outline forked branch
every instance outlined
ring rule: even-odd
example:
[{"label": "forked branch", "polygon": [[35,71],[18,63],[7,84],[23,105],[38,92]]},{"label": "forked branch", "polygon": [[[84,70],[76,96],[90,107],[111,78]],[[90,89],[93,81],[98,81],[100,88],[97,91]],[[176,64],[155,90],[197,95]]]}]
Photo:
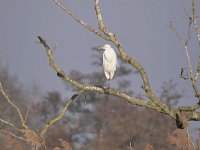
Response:
[{"label": "forked branch", "polygon": [[53,0],[53,2],[61,8],[68,14],[76,21],[82,25],[83,27],[99,36],[107,40],[109,40],[109,38],[100,32],[96,29],[91,26],[82,20],[75,14],[70,10],[63,5],[59,0]]},{"label": "forked branch", "polygon": [[[175,118],[175,112],[173,111],[153,93],[150,87],[150,85],[147,74],[141,64],[127,54],[118,40],[115,34],[114,34],[106,27],[104,21],[103,23],[103,18],[101,14],[99,0],[95,0],[95,8],[97,19],[99,25],[99,29],[104,33],[104,35],[109,38],[104,38],[104,36],[100,36],[103,38],[112,42],[115,44],[119,51],[121,55],[122,59],[131,65],[139,72],[144,84],[143,87],[143,88],[145,91],[148,98],[159,108],[164,112],[168,114],[172,117]],[[62,6],[63,9],[71,16],[77,21],[77,20],[81,20],[82,21],[78,21],[81,25],[90,31],[96,34],[96,33],[91,30],[90,30],[83,24],[81,23],[85,21],[83,21],[78,17],[74,17],[71,14],[75,14],[73,13],[68,13],[72,11],[70,11],[62,4],[57,0],[53,0],[58,6]]]},{"label": "forked branch", "polygon": [[[168,115],[175,119],[176,119],[177,114],[180,115],[180,113],[184,113],[188,120],[200,120],[200,116],[199,112],[195,112],[197,105],[191,106],[192,109],[188,110],[187,107],[182,106],[178,108],[173,108],[165,104],[162,100],[157,97],[151,89],[150,82],[149,84],[148,76],[145,70],[141,64],[136,60],[128,55],[120,43],[116,35],[109,30],[104,23],[100,8],[99,0],[95,0],[95,3],[94,1],[96,16],[99,30],[96,29],[87,24],[86,22],[81,19],[70,10],[63,5],[59,0],[54,0],[52,1],[60,7],[83,27],[93,33],[108,41],[112,42],[118,49],[123,60],[125,61],[133,67],[138,71],[143,82],[143,88],[146,94],[150,101],[146,101],[142,99],[137,99],[128,95],[125,93],[116,89],[112,88],[105,89],[104,87],[100,87],[91,85],[83,85],[83,84],[79,82],[74,80],[56,65],[55,62],[54,58],[53,53],[49,47],[46,42],[42,37],[38,36],[39,39],[41,44],[45,47],[49,60],[51,68],[55,71],[60,78],[69,83],[73,86],[77,88],[78,90],[82,90],[85,92],[95,92],[103,94],[107,94],[115,96],[117,96],[130,103],[134,105],[142,106],[145,107],[159,111]],[[189,55],[187,49],[186,50],[186,54],[188,54],[188,59],[190,71],[190,75],[192,75],[192,67],[190,61]],[[198,88],[194,81],[193,87],[194,86],[196,90],[197,91],[198,91]],[[197,92],[197,98],[199,94]],[[190,79],[194,79],[196,78],[192,78]]]},{"label": "forked branch", "polygon": [[79,89],[79,90],[83,90],[85,92],[96,92],[102,94],[109,94],[115,96],[117,96],[125,100],[134,105],[142,106],[145,107],[157,110],[162,112],[165,113],[164,111],[154,104],[155,103],[149,102],[144,100],[131,97],[125,93],[113,88],[107,88],[109,89],[102,87],[90,85],[83,85],[83,84],[79,82],[74,80],[57,66],[54,59],[54,56],[51,50],[45,40],[40,36],[38,36],[39,41],[44,47],[46,51],[47,55],[48,56],[51,68],[57,73],[57,77],[58,76],[63,80],[69,83],[73,86]]}]

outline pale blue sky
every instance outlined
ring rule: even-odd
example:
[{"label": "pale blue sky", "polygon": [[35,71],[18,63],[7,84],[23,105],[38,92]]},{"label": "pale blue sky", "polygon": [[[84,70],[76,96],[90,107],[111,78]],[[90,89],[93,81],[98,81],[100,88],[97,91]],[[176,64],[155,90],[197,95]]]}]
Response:
[{"label": "pale blue sky", "polygon": [[[57,41],[59,44],[55,54],[57,64],[66,72],[70,72],[70,70],[75,69],[86,73],[99,70],[91,65],[92,60],[90,56],[95,53],[91,48],[95,46],[103,45],[107,42],[86,30],[65,13],[50,0],[1,0],[0,5],[0,56],[6,59],[9,64],[9,69],[12,74],[16,74],[24,86],[30,85],[35,82],[45,91],[54,90],[60,91],[64,97],[69,92],[66,91],[62,82],[50,68],[46,54],[42,46],[35,43],[38,35],[44,37],[52,47]],[[191,0],[101,0],[102,15],[106,24],[118,37],[128,54],[137,59],[144,67],[147,71],[153,90],[157,93],[163,82],[172,79],[179,84],[180,89],[184,89],[188,95],[186,103],[195,102],[191,85],[189,81],[185,81],[179,78],[180,68],[187,67],[186,57],[184,51],[175,35],[166,25],[171,21],[173,21],[181,35],[187,35],[188,24],[183,7],[190,13],[191,11]],[[93,26],[97,26],[93,2],[93,0],[63,0],[64,4],[72,10],[86,22]],[[191,57],[196,61],[199,54],[197,43],[193,42],[193,44],[190,48]],[[133,89],[139,89],[141,84],[137,77],[133,75],[132,78]],[[197,6],[200,6],[199,1],[198,2]]]}]

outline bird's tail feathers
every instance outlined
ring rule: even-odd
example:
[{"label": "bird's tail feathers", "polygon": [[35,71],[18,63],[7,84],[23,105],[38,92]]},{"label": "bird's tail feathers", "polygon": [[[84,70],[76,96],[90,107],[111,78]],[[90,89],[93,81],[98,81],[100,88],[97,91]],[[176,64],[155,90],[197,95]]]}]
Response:
[{"label": "bird's tail feathers", "polygon": [[116,70],[120,69],[120,66],[118,60],[116,63]]}]

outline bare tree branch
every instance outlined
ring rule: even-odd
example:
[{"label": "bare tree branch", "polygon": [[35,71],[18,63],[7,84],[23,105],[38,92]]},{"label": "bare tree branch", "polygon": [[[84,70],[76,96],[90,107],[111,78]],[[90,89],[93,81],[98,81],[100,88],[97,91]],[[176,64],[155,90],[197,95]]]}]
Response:
[{"label": "bare tree branch", "polygon": [[8,125],[9,126],[13,128],[18,131],[22,131],[22,129],[17,128],[15,125],[2,119],[0,119],[1,122]]},{"label": "bare tree branch", "polygon": [[190,106],[179,106],[177,109],[181,111],[194,111],[198,109],[199,107],[200,109],[200,104],[194,104]]},{"label": "bare tree branch", "polygon": [[25,122],[27,122],[28,117],[30,110],[31,106],[31,104],[28,108],[25,118]]},{"label": "bare tree branch", "polygon": [[177,37],[181,44],[184,48],[187,59],[188,64],[189,68],[189,75],[191,79],[193,77],[193,73],[191,61],[190,56],[188,51],[188,47],[187,46],[190,39],[190,37],[188,37],[185,39],[186,38],[181,38],[181,37],[178,32],[177,32],[175,27],[171,21],[170,24],[167,26],[173,31],[174,31]]},{"label": "bare tree branch", "polygon": [[0,128],[0,132],[5,133],[3,134],[7,134],[13,137],[14,138],[21,140],[25,142],[26,142],[26,138],[25,140],[24,138],[14,134],[15,133],[12,133]]},{"label": "bare tree branch", "polygon": [[44,126],[40,133],[40,136],[43,137],[49,127],[63,118],[65,113],[68,109],[68,108],[77,97],[85,91],[81,90],[79,91],[75,94],[68,100],[67,100],[66,104],[65,104],[63,109],[61,113],[56,117],[44,125]]},{"label": "bare tree branch", "polygon": [[26,124],[26,122],[20,110],[9,98],[4,91],[1,82],[0,84],[0,91],[10,105],[15,108],[19,116],[23,127],[26,129],[28,128]]},{"label": "bare tree branch", "polygon": [[[197,67],[196,71],[197,69],[197,71],[195,75],[193,75],[193,72],[191,60],[188,50],[188,46],[187,46],[189,41],[190,37],[189,37],[185,39],[181,38],[181,37],[177,31],[176,30],[175,26],[171,23],[167,26],[173,31],[174,31],[181,44],[184,48],[188,64],[189,68],[189,79],[191,80],[192,86],[194,90],[195,94],[195,97],[197,97],[200,103],[200,95],[197,81],[198,77],[198,73],[199,75],[198,70],[199,72],[198,67],[199,65]],[[199,64],[199,59],[198,60],[198,64]]]},{"label": "bare tree branch", "polygon": [[198,26],[196,18],[197,18],[196,14],[195,1],[196,0],[192,0],[192,20],[194,24],[195,29],[197,36],[198,41],[199,43],[199,47],[200,45],[200,27]]},{"label": "bare tree branch", "polygon": [[59,0],[53,0],[55,4],[62,8],[62,9],[68,14],[75,20],[79,23],[85,28],[90,31],[107,40],[109,40],[109,38],[95,29],[95,28],[92,27],[82,20],[70,10],[63,5]]},{"label": "bare tree branch", "polygon": [[106,35],[111,38],[114,37],[114,34],[109,30],[108,29],[105,25],[103,21],[102,15],[101,14],[99,0],[95,0],[95,5],[96,15],[99,27],[100,30]]},{"label": "bare tree branch", "polygon": [[71,85],[76,87],[77,88],[86,92],[97,92],[101,94],[109,94],[115,96],[117,96],[127,101],[132,104],[149,108],[157,110],[159,110],[162,112],[164,111],[157,106],[154,103],[139,99],[133,98],[128,95],[127,94],[116,89],[110,88],[107,89],[103,87],[95,86],[90,86],[84,85],[79,82],[74,80],[63,72],[59,67],[58,68],[55,62],[53,54],[51,51],[51,50],[44,39],[42,37],[38,36],[38,40],[39,39],[41,44],[45,47],[49,60],[51,68],[56,72],[59,77],[65,81],[70,83]]}]

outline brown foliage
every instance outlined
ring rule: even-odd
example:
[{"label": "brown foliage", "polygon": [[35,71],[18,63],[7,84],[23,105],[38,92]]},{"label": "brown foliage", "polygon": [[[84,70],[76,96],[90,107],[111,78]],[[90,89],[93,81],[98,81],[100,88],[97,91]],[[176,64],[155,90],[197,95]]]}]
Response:
[{"label": "brown foliage", "polygon": [[189,126],[189,123],[186,117],[184,116],[186,115],[182,115],[180,116],[180,120],[183,124],[183,127],[186,128],[190,127]]},{"label": "brown foliage", "polygon": [[184,150],[186,150],[190,149],[190,145],[191,145],[190,141],[188,139],[187,134],[184,130],[180,129],[176,129],[173,133],[169,135],[169,141],[173,144],[175,144],[177,148]]},{"label": "brown foliage", "polygon": [[168,139],[170,143],[176,145],[177,148],[180,149],[185,150],[196,149],[195,146],[192,141],[191,136],[189,132],[189,123],[186,117],[182,114],[180,116],[180,121],[182,122],[184,129],[177,129],[172,132],[174,133],[169,134]]},{"label": "brown foliage", "polygon": [[33,131],[28,129],[27,130],[23,130],[25,138],[26,138],[27,143],[29,143],[33,148],[34,146],[36,150],[38,150],[43,146],[45,146],[45,142],[43,138],[42,138]]}]

